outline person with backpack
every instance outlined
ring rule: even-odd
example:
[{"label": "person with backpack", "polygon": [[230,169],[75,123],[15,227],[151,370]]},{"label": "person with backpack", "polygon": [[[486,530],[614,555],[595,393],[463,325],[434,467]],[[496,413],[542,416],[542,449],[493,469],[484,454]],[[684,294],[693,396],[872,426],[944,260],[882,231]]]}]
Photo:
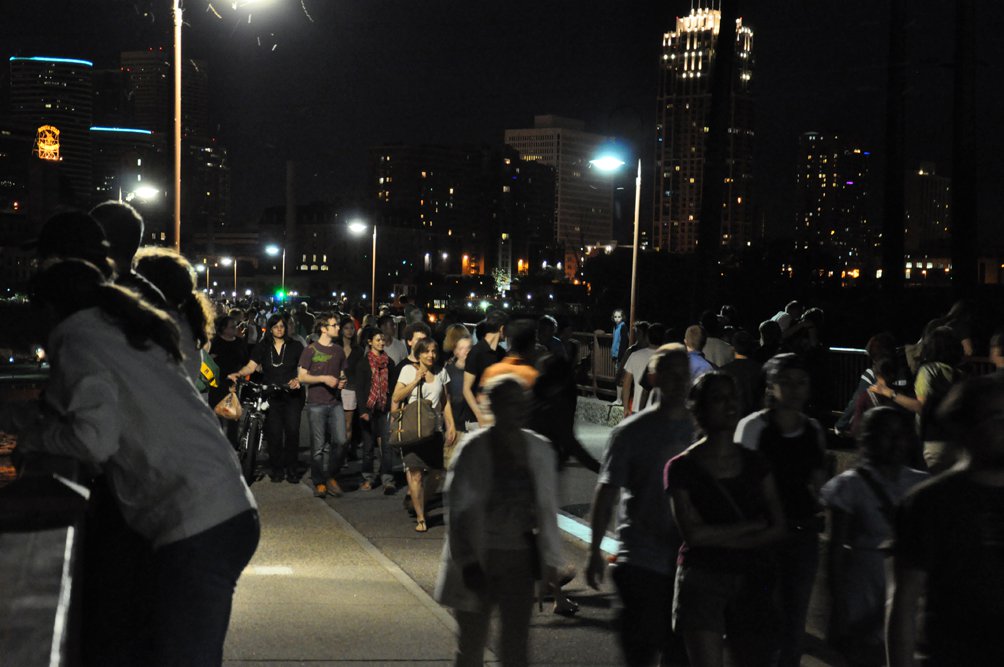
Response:
[{"label": "person with backpack", "polygon": [[861,463],[828,481],[821,491],[821,498],[829,513],[830,528],[828,581],[831,593],[831,608],[828,640],[852,665],[876,666],[885,664],[884,622],[887,584],[885,572],[886,544],[892,535],[896,509],[908,491],[929,477],[928,473],[907,467],[916,436],[908,416],[902,409],[884,406],[873,408],[865,412],[860,424],[858,441],[862,458]]},{"label": "person with backpack", "polygon": [[956,335],[949,327],[936,327],[925,336],[922,347],[921,360],[914,383],[915,398],[907,395],[884,383],[877,383],[869,387],[869,391],[891,399],[896,406],[906,408],[917,415],[917,426],[923,445],[923,457],[929,471],[933,474],[940,473],[954,465],[958,457],[949,433],[937,415],[939,407],[953,385],[963,377],[958,365],[963,357],[963,347]]}]

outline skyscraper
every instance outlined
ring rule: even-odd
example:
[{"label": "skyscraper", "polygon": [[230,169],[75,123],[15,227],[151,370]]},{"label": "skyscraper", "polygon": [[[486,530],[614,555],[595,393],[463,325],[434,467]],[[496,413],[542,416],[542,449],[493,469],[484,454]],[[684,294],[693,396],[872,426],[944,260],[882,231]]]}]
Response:
[{"label": "skyscraper", "polygon": [[607,243],[612,239],[612,184],[609,177],[592,168],[590,163],[607,138],[584,131],[584,124],[580,121],[549,115],[535,116],[533,128],[505,130],[505,144],[518,151],[522,160],[539,162],[555,169],[555,212],[554,241],[565,246],[565,265],[567,274],[574,275],[581,249],[588,245]]},{"label": "skyscraper", "polygon": [[905,186],[905,249],[909,252],[920,252],[950,256],[951,203],[951,178],[937,175],[935,164],[922,162],[918,170],[907,172]]},{"label": "skyscraper", "polygon": [[[705,157],[705,138],[708,131],[713,79],[713,67],[721,21],[721,11],[697,7],[687,16],[677,18],[675,31],[665,33],[660,63],[661,69],[657,116],[656,177],[653,236],[656,247],[674,253],[693,253],[697,246]],[[753,108],[750,87],[753,63],[752,50],[753,31],[738,19],[737,26],[736,60],[733,68],[726,152],[728,171],[725,180],[720,238],[723,246],[740,247],[748,245],[752,237],[752,180]]]},{"label": "skyscraper", "polygon": [[25,130],[39,133],[34,150],[40,158],[59,163],[61,172],[67,176],[78,204],[85,205],[90,201],[91,187],[91,150],[89,129],[92,124],[92,63],[86,60],[49,57],[16,57],[10,57],[10,111],[12,120]]},{"label": "skyscraper", "polygon": [[[161,48],[155,49],[123,52],[120,57],[122,70],[125,74],[131,108],[132,122],[135,126],[149,129],[164,137],[170,137],[173,130],[173,83],[170,53]],[[204,61],[185,59],[182,74],[182,134],[184,138],[205,138],[209,136],[208,102],[208,67]]]},{"label": "skyscraper", "polygon": [[831,257],[834,266],[817,268],[861,268],[874,258],[877,236],[871,221],[873,216],[870,176],[871,153],[835,134],[826,135],[809,131],[800,137],[797,181],[800,203],[797,219],[797,237],[801,248],[821,250]]}]

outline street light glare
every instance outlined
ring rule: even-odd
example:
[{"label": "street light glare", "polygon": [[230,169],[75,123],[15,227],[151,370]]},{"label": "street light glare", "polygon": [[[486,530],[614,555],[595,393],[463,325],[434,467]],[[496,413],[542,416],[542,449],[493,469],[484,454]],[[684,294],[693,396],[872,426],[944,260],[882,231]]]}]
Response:
[{"label": "street light glare", "polygon": [[265,247],[265,252],[270,256],[278,256],[281,252],[281,248],[275,244],[271,244]]},{"label": "street light glare", "polygon": [[221,265],[226,266],[231,266],[234,260],[232,258],[228,257],[223,257],[219,260]]},{"label": "street light glare", "polygon": [[353,221],[348,224],[349,230],[355,234],[360,234],[366,231],[368,227],[366,224],[360,221]]},{"label": "street light glare", "polygon": [[613,171],[618,169],[626,163],[615,156],[610,155],[606,155],[590,161],[591,165],[602,171]]},{"label": "street light glare", "polygon": [[148,200],[154,198],[160,193],[159,189],[152,186],[142,186],[134,190],[133,194],[138,198],[142,200]]}]

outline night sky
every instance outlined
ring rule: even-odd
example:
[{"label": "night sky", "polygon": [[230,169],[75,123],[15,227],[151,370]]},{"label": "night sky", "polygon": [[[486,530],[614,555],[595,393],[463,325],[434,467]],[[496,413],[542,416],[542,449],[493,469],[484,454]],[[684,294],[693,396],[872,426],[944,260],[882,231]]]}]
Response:
[{"label": "night sky", "polygon": [[[245,0],[213,3],[218,19],[203,0],[187,1],[184,55],[210,61],[211,119],[232,156],[234,216],[255,220],[263,207],[283,203],[285,160],[298,161],[298,197],[301,202],[361,194],[367,174],[367,147],[387,142],[500,144],[505,128],[529,126],[535,114],[551,113],[584,119],[593,132],[623,136],[647,159],[643,197],[650,200],[652,142],[661,36],[691,5],[690,1],[507,0],[499,2],[436,0]],[[754,28],[757,208],[775,235],[792,224],[795,157],[798,135],[805,131],[841,132],[875,151],[877,177],[882,168],[887,39],[887,3],[862,0],[748,0],[742,4],[745,22]],[[6,3],[0,14],[0,52],[9,55],[58,55],[91,58],[98,67],[115,65],[118,51],[169,44],[171,0],[40,0],[29,3]],[[954,3],[917,0],[909,3],[908,167],[922,160],[938,163],[938,173],[949,176]],[[979,8],[980,214],[985,240],[998,241],[1004,170],[1004,96],[999,87],[1004,46],[997,36],[1004,23],[1004,3],[984,2]]]}]

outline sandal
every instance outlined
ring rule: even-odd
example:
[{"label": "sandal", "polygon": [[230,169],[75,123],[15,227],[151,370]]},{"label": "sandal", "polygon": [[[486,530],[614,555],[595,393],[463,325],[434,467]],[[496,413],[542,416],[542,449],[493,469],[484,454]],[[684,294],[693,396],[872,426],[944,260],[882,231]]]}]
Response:
[{"label": "sandal", "polygon": [[428,530],[425,520],[418,520],[415,527],[415,531],[422,533],[427,532]]}]

